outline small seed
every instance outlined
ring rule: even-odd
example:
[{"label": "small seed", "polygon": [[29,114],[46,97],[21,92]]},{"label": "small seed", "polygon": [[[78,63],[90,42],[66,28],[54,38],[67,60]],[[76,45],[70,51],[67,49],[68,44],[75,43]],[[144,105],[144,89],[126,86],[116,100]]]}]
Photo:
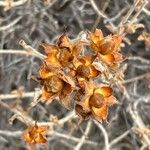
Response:
[{"label": "small seed", "polygon": [[98,108],[102,107],[104,99],[103,95],[99,94],[95,93],[97,94],[93,94],[90,98],[89,101],[89,105],[94,107]]}]

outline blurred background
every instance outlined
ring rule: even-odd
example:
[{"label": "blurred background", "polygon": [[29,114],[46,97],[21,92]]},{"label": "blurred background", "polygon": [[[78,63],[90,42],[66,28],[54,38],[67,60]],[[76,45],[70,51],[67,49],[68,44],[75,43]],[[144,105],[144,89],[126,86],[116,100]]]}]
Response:
[{"label": "blurred background", "polygon": [[[27,128],[22,122],[17,119],[13,119],[14,114],[24,111],[25,112],[34,98],[35,92],[40,86],[34,81],[30,79],[32,75],[37,75],[41,60],[33,56],[19,54],[19,52],[25,50],[19,45],[19,41],[23,39],[26,43],[30,45],[38,51],[43,53],[39,46],[42,42],[51,43],[55,43],[58,37],[65,32],[73,39],[82,31],[92,31],[96,28],[100,28],[105,35],[118,32],[122,28],[121,23],[126,15],[127,19],[123,27],[127,24],[126,31],[126,35],[122,44],[122,53],[129,58],[122,63],[125,74],[125,80],[123,84],[126,88],[126,93],[123,94],[120,90],[116,88],[114,93],[120,103],[110,109],[110,113],[108,119],[108,123],[101,124],[97,124],[91,120],[85,121],[78,126],[79,119],[69,111],[64,108],[56,101],[48,106],[40,103],[34,107],[30,113],[30,117],[41,122],[47,121],[58,122],[57,117],[62,120],[62,125],[53,126],[52,130],[48,135],[48,144],[43,146],[39,145],[35,148],[38,150],[85,150],[148,150],[150,146],[150,59],[150,5],[148,0],[60,0],[0,0],[0,150],[26,150],[27,146],[22,140],[22,131]],[[11,106],[15,106],[16,109],[10,109]],[[66,121],[62,119],[68,117]]]}]

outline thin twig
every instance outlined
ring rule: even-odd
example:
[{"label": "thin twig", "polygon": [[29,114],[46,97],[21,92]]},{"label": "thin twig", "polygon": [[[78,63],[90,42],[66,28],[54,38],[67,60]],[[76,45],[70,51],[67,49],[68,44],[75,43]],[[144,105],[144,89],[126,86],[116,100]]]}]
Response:
[{"label": "thin twig", "polygon": [[[20,1],[15,1],[11,3],[11,7],[14,7],[19,6],[24,4],[29,0],[18,0]],[[7,1],[0,1],[0,6],[7,7],[9,5]]]},{"label": "thin twig", "polygon": [[[93,31],[98,25],[101,20],[101,15],[98,15],[98,16],[92,28]],[[110,0],[106,0],[104,5],[102,9],[102,13],[104,13],[108,6],[110,2]]]},{"label": "thin twig", "polygon": [[97,5],[95,4],[94,0],[90,0],[92,6],[96,13],[100,16],[104,18],[107,18],[108,19],[107,15],[106,15],[98,9]]},{"label": "thin twig", "polygon": [[143,74],[135,77],[133,78],[128,79],[122,82],[124,84],[130,83],[135,81],[140,80],[147,77],[150,77],[150,72]]},{"label": "thin twig", "polygon": [[[65,134],[59,133],[55,131],[51,132],[53,131],[50,131],[46,134],[49,136],[56,136],[60,138],[62,138],[73,141],[79,143],[80,142],[80,138],[78,138],[71,136]],[[22,133],[22,131],[14,131],[4,130],[0,130],[0,135],[2,135],[12,137],[21,137]],[[99,144],[97,143],[89,140],[85,140],[85,144],[92,145],[92,146],[96,146]]]},{"label": "thin twig", "polygon": [[102,132],[104,136],[105,144],[105,150],[110,150],[109,145],[109,138],[106,130],[105,129],[99,122],[95,121],[94,122]]},{"label": "thin twig", "polygon": [[34,92],[23,92],[20,96],[19,93],[15,92],[17,93],[7,94],[1,94],[0,96],[0,100],[5,100],[19,98],[33,98],[35,96],[35,92],[37,91],[32,91]]},{"label": "thin twig", "polygon": [[[79,143],[82,141],[80,140],[82,139],[78,138],[68,135],[56,132],[51,133],[54,135],[52,136],[55,136],[69,140],[71,140],[75,142]],[[87,144],[94,146],[97,146],[98,144],[98,143],[88,140],[85,139],[84,143]]]},{"label": "thin twig", "polygon": [[31,117],[27,116],[27,114],[22,112],[21,111],[16,109],[17,108],[12,107],[12,108],[7,104],[2,101],[0,101],[0,105],[7,109],[15,114],[17,119],[24,123],[28,126],[34,125],[36,123],[33,122]]},{"label": "thin twig", "polygon": [[[129,112],[131,116],[131,117],[134,121],[137,126],[141,128],[145,128],[145,125],[143,121],[138,113],[137,108],[137,104],[138,106],[139,101],[134,102],[134,106],[133,104],[134,109],[133,110],[131,104],[129,107]],[[144,134],[143,137],[144,141],[147,145],[148,146],[150,147],[150,140],[146,134]]]},{"label": "thin twig", "polygon": [[120,26],[122,24],[126,23],[131,15],[134,11],[137,6],[137,5],[139,2],[139,0],[135,0],[135,3],[131,6],[129,10],[123,19],[118,26]]},{"label": "thin twig", "polygon": [[91,128],[92,122],[93,121],[89,120],[85,131],[84,135],[81,136],[83,137],[81,137],[79,142],[74,149],[75,150],[80,150],[85,141],[85,139],[86,139],[88,134],[89,134]]},{"label": "thin twig", "polygon": [[122,134],[111,141],[109,145],[109,148],[111,148],[111,147],[119,142],[128,135],[131,131],[132,130],[128,130],[126,131]]},{"label": "thin twig", "polygon": [[46,58],[46,56],[42,54],[32,47],[30,45],[26,44],[24,40],[20,40],[19,43],[26,51],[32,54],[37,56],[38,57],[42,59]]},{"label": "thin twig", "polygon": [[22,17],[19,17],[15,19],[16,20],[11,21],[11,23],[7,25],[2,26],[0,27],[0,31],[4,31],[9,29],[13,27],[14,25],[20,21]]},{"label": "thin twig", "polygon": [[145,8],[143,8],[143,12],[149,16],[150,16],[150,11]]},{"label": "thin twig", "polygon": [[0,130],[0,135],[2,135],[12,137],[16,137],[21,136],[22,132],[23,131],[14,131],[4,130]]},{"label": "thin twig", "polygon": [[[10,106],[2,101],[0,101],[0,105],[1,105],[7,109],[15,114],[17,119],[24,123],[28,126],[32,126],[35,125],[35,121],[25,113],[20,111],[21,110],[17,110],[15,107],[11,108],[10,107]],[[59,120],[57,125],[62,125],[66,122],[70,120],[71,118],[75,117],[75,114],[73,110],[72,112],[71,112],[63,118]],[[56,125],[56,123],[52,122],[37,122],[37,125],[40,126],[47,126],[52,127]]]},{"label": "thin twig", "polygon": [[21,50],[20,48],[20,50],[6,49],[5,50],[1,49],[0,50],[0,54],[7,54],[18,55],[27,56],[25,57],[33,56],[38,58],[43,59],[42,57],[34,53],[29,52],[25,50]]},{"label": "thin twig", "polygon": [[129,59],[127,60],[137,60],[142,62],[140,63],[143,63],[150,64],[150,60],[143,58],[139,56],[131,56],[127,58]]},{"label": "thin twig", "polygon": [[139,9],[136,13],[131,19],[130,23],[131,23],[135,22],[137,18],[143,10],[144,7],[148,4],[148,0],[144,1],[141,5]]},{"label": "thin twig", "polygon": [[35,49],[29,45],[28,45],[24,42],[26,41],[20,40],[19,44],[26,50],[15,50],[11,49],[5,50],[0,50],[0,54],[14,54],[23,55],[30,56],[34,56],[42,60],[45,58],[46,58],[46,56],[42,54]]}]

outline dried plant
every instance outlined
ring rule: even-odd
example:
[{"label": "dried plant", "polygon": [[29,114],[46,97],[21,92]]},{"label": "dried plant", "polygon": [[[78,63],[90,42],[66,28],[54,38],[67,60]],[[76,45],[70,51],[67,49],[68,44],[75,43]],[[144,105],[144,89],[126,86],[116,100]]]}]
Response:
[{"label": "dried plant", "polygon": [[150,45],[149,27],[150,21],[149,0],[100,0],[60,0],[4,0],[0,2],[0,119],[0,149],[16,150],[23,149],[43,149],[80,150],[84,149],[120,150],[124,149],[131,150],[145,150],[150,149],[149,125],[150,119],[149,115],[150,61],[149,49]]},{"label": "dried plant", "polygon": [[[117,52],[121,43],[121,37],[118,35],[103,37],[102,30],[97,29],[92,33],[88,33],[87,36],[86,42],[79,39],[74,44],[66,35],[62,35],[58,40],[57,45],[49,44],[42,44],[47,55],[42,64],[39,71],[39,77],[37,78],[38,82],[42,85],[43,91],[41,98],[41,100],[45,99],[47,101],[51,101],[58,96],[62,104],[68,108],[70,107],[71,101],[76,104],[74,97],[71,96],[74,91],[75,97],[79,91],[83,90],[86,92],[81,93],[82,100],[78,97],[77,107],[76,105],[77,114],[81,114],[78,116],[82,116],[82,112],[84,117],[87,112],[88,116],[91,112],[95,119],[101,122],[102,121],[107,119],[108,111],[108,107],[118,102],[115,99],[112,95],[112,88],[108,87],[112,85],[110,83],[106,83],[108,84],[101,87],[101,85],[106,81],[102,80],[99,84],[92,79],[99,75],[99,80],[104,72],[98,70],[94,67],[93,62],[97,59],[101,66],[101,60],[109,68],[114,70],[114,77],[115,75],[115,70],[117,73],[119,66],[119,62],[123,61],[121,54]],[[96,53],[89,55],[81,55],[82,51],[86,51],[85,46]],[[82,110],[78,111],[80,105]],[[115,67],[116,62],[118,68]],[[96,86],[93,84],[97,84]]]},{"label": "dried plant", "polygon": [[47,127],[45,126],[39,126],[35,124],[35,126],[28,128],[23,134],[23,139],[25,142],[29,144],[30,148],[30,149],[34,149],[36,143],[37,144],[43,144],[47,143],[47,138],[45,136],[46,130],[47,132]]}]

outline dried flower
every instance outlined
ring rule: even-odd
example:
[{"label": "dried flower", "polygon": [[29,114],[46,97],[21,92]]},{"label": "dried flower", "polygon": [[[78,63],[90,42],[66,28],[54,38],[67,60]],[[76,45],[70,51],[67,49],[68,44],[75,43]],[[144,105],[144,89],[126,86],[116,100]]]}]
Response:
[{"label": "dried flower", "polygon": [[70,68],[72,67],[72,63],[73,59],[79,55],[84,43],[80,41],[78,41],[74,42],[70,40],[66,34],[63,34],[58,40],[57,45],[47,44],[41,44],[44,48],[46,55],[47,53],[47,59],[46,57],[45,61],[48,66],[55,67],[70,67]]},{"label": "dried flower", "polygon": [[42,86],[43,86],[43,90],[41,99],[46,100],[44,101],[49,101],[49,102],[53,100],[55,96],[56,97],[59,96],[61,102],[64,106],[68,108],[70,104],[70,95],[74,86],[72,80],[68,78],[63,74],[56,72],[55,71],[48,68],[44,64],[40,67],[39,74],[40,76],[39,81]]},{"label": "dried flower", "polygon": [[45,135],[47,131],[48,127],[47,129],[47,126],[38,126],[36,123],[35,126],[33,126],[29,128],[25,131],[24,130],[23,136],[23,140],[27,143],[28,143],[30,147],[36,146],[34,145],[36,144],[43,144],[47,143],[47,139]]},{"label": "dried flower", "polygon": [[64,34],[59,38],[58,42],[58,46],[61,48],[68,48],[72,55],[72,56],[76,56],[75,57],[79,56],[80,53],[83,47],[84,43],[85,42],[79,41],[81,40],[71,41],[66,34]]},{"label": "dried flower", "polygon": [[121,60],[122,60],[122,56],[118,51],[119,48],[121,43],[122,39],[120,35],[110,35],[106,37],[103,37],[102,31],[97,29],[96,28],[95,32],[91,33],[89,33],[89,36],[91,44],[91,48],[97,52],[100,59],[104,61],[109,64],[115,63]]},{"label": "dried flower", "polygon": [[92,84],[90,85],[86,83],[86,93],[83,99],[79,102],[76,103],[81,106],[80,108],[80,113],[78,108],[77,110],[76,108],[77,114],[80,114],[81,118],[82,117],[81,113],[84,116],[83,119],[86,118],[84,115],[87,114],[91,113],[93,117],[97,120],[101,122],[106,120],[108,115],[108,108],[112,105],[117,103],[116,99],[112,94],[112,88],[106,85],[101,85],[101,87],[96,87]]},{"label": "dried flower", "polygon": [[44,50],[47,55],[47,58],[43,61],[48,65],[46,66],[53,67],[55,68],[56,67],[60,68],[61,66],[60,62],[59,61],[58,54],[58,50],[57,46],[50,44],[49,44],[44,43],[40,45],[44,48]]},{"label": "dried flower", "polygon": [[100,41],[104,38],[103,35],[102,31],[98,29],[96,29],[95,32],[89,32],[89,37],[91,44],[91,48],[98,52],[99,52],[99,45]]},{"label": "dried flower", "polygon": [[92,64],[95,59],[95,56],[92,56],[88,55],[90,56],[85,56],[77,57],[79,58],[74,60],[74,64],[76,72],[76,74],[75,74],[78,79],[80,78],[84,78],[89,79],[89,78],[98,77],[96,76],[100,75],[101,72],[96,69]]}]

